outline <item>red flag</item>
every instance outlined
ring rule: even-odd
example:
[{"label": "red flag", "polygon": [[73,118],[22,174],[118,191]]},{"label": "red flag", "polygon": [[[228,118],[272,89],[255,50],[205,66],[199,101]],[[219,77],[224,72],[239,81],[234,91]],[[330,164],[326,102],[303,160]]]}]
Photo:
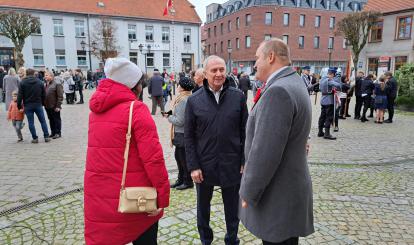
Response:
[{"label": "red flag", "polygon": [[168,11],[167,7],[165,7],[163,12],[163,16],[167,16],[168,15]]},{"label": "red flag", "polygon": [[173,4],[172,0],[168,0],[168,5],[167,3],[168,8],[171,8]]},{"label": "red flag", "polygon": [[169,9],[172,8],[173,4],[172,0],[167,0],[167,2],[166,7],[165,7],[163,12],[163,16],[167,16],[168,14]]}]

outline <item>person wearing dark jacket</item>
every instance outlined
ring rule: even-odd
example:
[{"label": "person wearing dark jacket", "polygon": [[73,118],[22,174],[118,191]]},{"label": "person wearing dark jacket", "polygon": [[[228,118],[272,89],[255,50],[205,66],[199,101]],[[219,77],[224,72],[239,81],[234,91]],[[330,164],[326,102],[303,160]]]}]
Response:
[{"label": "person wearing dark jacket", "polygon": [[150,78],[148,87],[148,91],[151,96],[152,100],[152,115],[156,115],[157,105],[161,107],[161,112],[164,112],[163,94],[163,90],[164,80],[159,71],[155,69],[153,76]]},{"label": "person wearing dark jacket", "polygon": [[197,224],[202,244],[211,244],[213,240],[213,232],[209,224],[210,216],[210,203],[215,186],[220,186],[224,207],[227,232],[225,236],[225,244],[230,245],[240,244],[237,236],[239,223],[238,215],[240,182],[245,162],[244,155],[244,147],[246,123],[248,116],[248,112],[245,97],[241,91],[229,86],[226,76],[225,60],[217,56],[210,56],[205,60],[204,67],[206,77],[203,87],[189,97],[186,107],[184,133],[187,165],[193,180],[196,184],[197,196]]},{"label": "person wearing dark jacket", "polygon": [[56,83],[56,80],[61,78],[55,78],[52,72],[46,71],[45,75],[46,87],[46,93],[45,100],[44,104],[49,121],[51,132],[51,136],[54,140],[61,137],[61,118],[60,114],[63,97],[63,88],[62,83],[59,79]]},{"label": "person wearing dark jacket", "polygon": [[359,70],[358,75],[356,78],[354,90],[355,92],[356,101],[354,115],[354,119],[359,120],[361,116],[361,112],[363,101],[363,99],[361,95],[361,85],[363,81],[364,77],[364,74],[361,70],[360,72]]},{"label": "person wearing dark jacket", "polygon": [[194,93],[199,90],[199,89],[203,87],[204,75],[204,73],[203,68],[200,68],[195,71],[194,79],[195,85],[195,86],[193,90],[192,89],[192,93]]},{"label": "person wearing dark jacket", "polygon": [[391,123],[393,122],[394,110],[395,98],[396,100],[398,89],[398,85],[396,80],[391,72],[387,72],[383,74],[386,76],[387,82],[387,103],[388,115],[388,119],[383,122],[387,123]]},{"label": "person wearing dark jacket", "polygon": [[372,96],[374,88],[374,85],[373,80],[374,76],[371,74],[370,74],[362,81],[361,86],[361,95],[363,99],[363,103],[364,107],[363,106],[363,111],[361,119],[361,123],[362,122],[370,121],[366,118],[366,114],[368,110],[371,106],[372,102]]},{"label": "person wearing dark jacket", "polygon": [[248,98],[248,90],[252,89],[251,88],[251,85],[249,77],[246,73],[242,73],[240,77],[239,84],[239,88],[244,94],[246,98],[246,101]]},{"label": "person wearing dark jacket", "polygon": [[32,69],[27,69],[26,73],[26,77],[22,80],[19,86],[18,99],[17,103],[19,110],[21,110],[24,102],[24,108],[27,118],[29,126],[29,129],[33,138],[32,143],[38,143],[38,138],[35,127],[34,122],[34,113],[40,122],[44,137],[46,143],[50,141],[48,129],[44,114],[43,108],[43,104],[46,96],[43,82],[38,79],[34,77],[36,71]]},{"label": "person wearing dark jacket", "polygon": [[2,66],[0,66],[0,103],[4,102],[5,101],[5,97],[3,93],[3,80],[6,75],[5,70],[4,72],[4,67]]},{"label": "person wearing dark jacket", "polygon": [[76,104],[82,104],[84,103],[83,94],[83,85],[85,78],[80,69],[76,69],[74,78],[75,84],[76,89],[74,90],[78,90],[80,98],[80,101]]}]

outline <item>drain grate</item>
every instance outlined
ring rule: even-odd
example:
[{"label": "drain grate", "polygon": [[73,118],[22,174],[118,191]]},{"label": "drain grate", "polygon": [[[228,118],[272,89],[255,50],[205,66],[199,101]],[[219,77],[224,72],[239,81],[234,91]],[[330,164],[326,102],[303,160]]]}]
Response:
[{"label": "drain grate", "polygon": [[8,215],[15,213],[24,209],[31,208],[40,204],[47,203],[47,202],[55,200],[71,194],[76,193],[83,192],[83,188],[78,188],[76,189],[70,190],[66,192],[64,192],[54,195],[44,198],[33,201],[16,207],[2,211],[0,213],[0,217]]}]

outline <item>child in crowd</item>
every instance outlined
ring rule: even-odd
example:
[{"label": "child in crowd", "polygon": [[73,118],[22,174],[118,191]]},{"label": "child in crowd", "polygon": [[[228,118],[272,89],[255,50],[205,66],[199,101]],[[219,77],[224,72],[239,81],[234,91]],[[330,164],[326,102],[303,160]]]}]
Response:
[{"label": "child in crowd", "polygon": [[17,99],[18,93],[19,92],[15,91],[12,94],[12,100],[8,109],[8,113],[7,120],[12,121],[12,124],[16,131],[18,137],[18,141],[16,142],[21,142],[23,141],[23,137],[21,131],[21,130],[24,126],[25,125],[23,121],[24,119],[24,112],[19,110],[17,104]]}]

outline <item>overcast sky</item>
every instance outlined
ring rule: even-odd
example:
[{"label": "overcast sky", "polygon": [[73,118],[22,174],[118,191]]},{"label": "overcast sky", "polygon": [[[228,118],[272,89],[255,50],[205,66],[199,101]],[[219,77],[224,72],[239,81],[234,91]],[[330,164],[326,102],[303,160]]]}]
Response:
[{"label": "overcast sky", "polygon": [[227,1],[228,0],[189,0],[195,7],[196,5],[196,10],[202,21],[204,24],[206,17],[206,6],[207,6],[212,3],[223,3]]}]

